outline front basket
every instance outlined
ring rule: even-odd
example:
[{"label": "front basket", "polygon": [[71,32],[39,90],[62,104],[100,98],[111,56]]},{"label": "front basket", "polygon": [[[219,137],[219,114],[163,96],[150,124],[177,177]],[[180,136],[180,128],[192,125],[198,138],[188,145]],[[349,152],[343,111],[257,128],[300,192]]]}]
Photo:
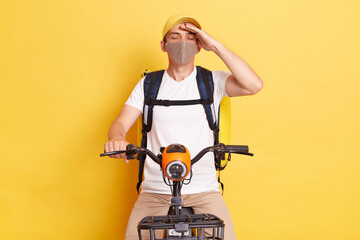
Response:
[{"label": "front basket", "polygon": [[145,217],[138,225],[138,232],[140,240],[145,240],[143,233],[148,233],[150,237],[150,240],[178,240],[182,239],[189,240],[195,240],[216,239],[220,240],[224,239],[224,222],[220,219],[214,215],[210,214],[190,214],[186,215],[177,215],[157,216],[153,216]]}]

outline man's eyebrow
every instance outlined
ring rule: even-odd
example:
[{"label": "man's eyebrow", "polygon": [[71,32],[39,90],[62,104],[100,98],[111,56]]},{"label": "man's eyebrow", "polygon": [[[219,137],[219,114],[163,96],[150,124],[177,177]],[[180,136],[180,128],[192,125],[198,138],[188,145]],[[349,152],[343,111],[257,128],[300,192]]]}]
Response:
[{"label": "man's eyebrow", "polygon": [[[175,34],[180,35],[180,33],[178,32],[172,32],[168,34],[170,35]],[[187,30],[187,34],[196,35],[195,33],[188,31]]]},{"label": "man's eyebrow", "polygon": [[178,32],[172,32],[168,34],[170,35],[175,34],[180,35],[180,33]]}]

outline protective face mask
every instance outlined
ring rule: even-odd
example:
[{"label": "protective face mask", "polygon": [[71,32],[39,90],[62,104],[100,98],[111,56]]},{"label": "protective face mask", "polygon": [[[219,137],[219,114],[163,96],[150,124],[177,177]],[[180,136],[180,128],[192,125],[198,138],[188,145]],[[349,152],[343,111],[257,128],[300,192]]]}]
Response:
[{"label": "protective face mask", "polygon": [[192,60],[195,55],[198,51],[198,47],[196,43],[187,41],[177,41],[175,42],[170,42],[166,43],[166,50],[171,57],[173,58],[176,63],[181,64],[185,64]]}]

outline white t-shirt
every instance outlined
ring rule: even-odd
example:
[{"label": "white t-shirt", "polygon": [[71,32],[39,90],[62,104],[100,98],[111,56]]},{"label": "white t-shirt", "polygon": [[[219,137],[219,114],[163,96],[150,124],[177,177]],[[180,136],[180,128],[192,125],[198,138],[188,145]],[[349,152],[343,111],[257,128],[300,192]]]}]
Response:
[{"label": "white t-shirt", "polygon": [[[192,158],[205,147],[212,146],[214,142],[213,132],[209,127],[204,108],[200,103],[196,105],[176,106],[154,106],[153,111],[153,119],[151,131],[147,134],[147,148],[154,152],[156,155],[160,153],[160,148],[176,143],[184,145],[189,151]],[[182,190],[182,194],[191,194],[205,192],[214,190],[219,192],[214,163],[214,154],[211,152],[204,155],[192,168],[193,173],[191,181],[189,185],[183,185]],[[182,81],[178,82],[171,78],[165,70],[157,98],[157,99],[172,100],[187,100],[200,99],[196,78],[197,70],[195,66],[193,72],[186,78]],[[144,180],[141,187],[142,192],[147,192],[165,194],[171,194],[170,187],[164,183],[160,166],[147,156],[145,161],[144,174]],[[231,73],[219,70],[212,72],[214,84],[214,101],[216,113],[222,98],[226,96],[225,87],[225,82]],[[136,86],[125,104],[136,108],[143,112],[144,96],[144,78],[142,78]]]}]

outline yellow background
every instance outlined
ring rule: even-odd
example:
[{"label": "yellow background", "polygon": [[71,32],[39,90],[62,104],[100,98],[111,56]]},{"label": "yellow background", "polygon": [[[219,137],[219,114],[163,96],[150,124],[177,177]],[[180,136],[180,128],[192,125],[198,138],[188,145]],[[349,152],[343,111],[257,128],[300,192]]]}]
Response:
[{"label": "yellow background", "polygon": [[[255,240],[295,240],[299,239],[360,240],[359,137],[360,108],[359,27],[359,1],[310,0],[240,1],[231,0],[177,1],[156,1],[22,0],[9,0],[0,2],[0,75],[1,129],[0,202],[0,240],[37,239],[105,240],[122,239],[130,210],[136,198],[137,162],[127,165],[122,161],[100,157],[110,124],[117,115],[145,68],[155,70],[167,67],[167,58],[159,46],[163,24],[168,16],[180,12],[185,12],[196,16],[207,32],[246,60],[264,80],[264,88],[258,95],[232,99],[232,143],[237,144],[248,144],[255,154],[254,158],[236,156],[221,176],[225,184],[225,198],[232,215],[238,239]],[[201,51],[195,63],[211,69],[227,69],[220,59],[212,53]],[[134,128],[129,135],[130,142],[136,140]]]}]

